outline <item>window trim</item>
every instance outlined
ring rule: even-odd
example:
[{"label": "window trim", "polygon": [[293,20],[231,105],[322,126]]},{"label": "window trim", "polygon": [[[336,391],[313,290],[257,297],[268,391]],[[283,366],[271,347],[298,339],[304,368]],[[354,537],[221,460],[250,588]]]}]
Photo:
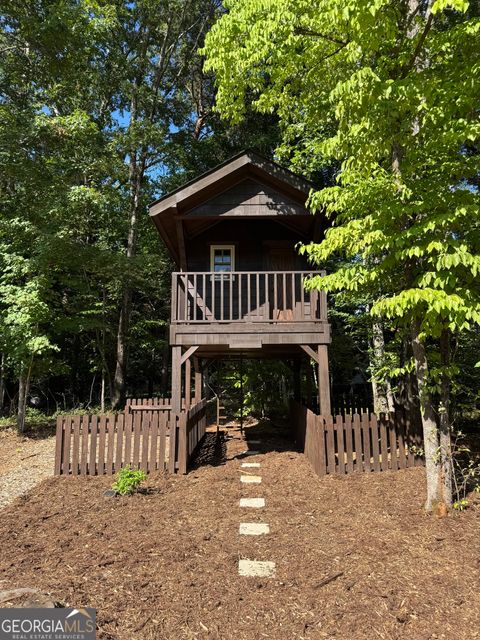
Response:
[{"label": "window trim", "polygon": [[[236,257],[235,252],[236,247],[232,244],[216,244],[210,246],[210,270],[212,273],[214,272],[218,275],[222,273],[226,274],[230,273],[235,272],[235,261]],[[232,266],[231,271],[220,272],[215,272],[214,268],[214,260],[215,250],[226,250],[230,250],[231,256],[231,264]]]}]

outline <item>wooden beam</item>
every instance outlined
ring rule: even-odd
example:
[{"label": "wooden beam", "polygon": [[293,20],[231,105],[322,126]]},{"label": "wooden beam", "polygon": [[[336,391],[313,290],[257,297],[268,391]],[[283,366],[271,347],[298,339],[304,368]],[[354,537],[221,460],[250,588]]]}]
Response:
[{"label": "wooden beam", "polygon": [[172,349],[172,370],[171,407],[172,407],[171,411],[174,417],[180,415],[182,402],[182,388],[181,371],[182,367],[181,356],[181,352],[182,348],[179,346],[174,346]]},{"label": "wooden beam", "polygon": [[317,353],[308,345],[301,344],[300,346],[310,358],[314,360],[317,364],[320,362],[318,353]]},{"label": "wooden beam", "polygon": [[194,394],[195,402],[198,403],[202,399],[203,381],[203,374],[201,364],[201,360],[197,357],[193,357],[194,369]]},{"label": "wooden beam", "polygon": [[188,360],[199,347],[200,346],[191,346],[181,357],[181,365],[182,365]]},{"label": "wooden beam", "polygon": [[327,345],[318,345],[318,382],[319,404],[319,414],[325,416],[331,416],[331,411],[330,386],[328,355],[328,349]]},{"label": "wooden beam", "polygon": [[185,363],[185,381],[184,385],[185,391],[185,407],[188,412],[191,406],[191,360],[188,358]]},{"label": "wooden beam", "polygon": [[177,218],[176,221],[177,236],[178,240],[180,260],[180,267],[182,271],[187,271],[187,262],[186,255],[185,240],[183,224],[182,220]]}]

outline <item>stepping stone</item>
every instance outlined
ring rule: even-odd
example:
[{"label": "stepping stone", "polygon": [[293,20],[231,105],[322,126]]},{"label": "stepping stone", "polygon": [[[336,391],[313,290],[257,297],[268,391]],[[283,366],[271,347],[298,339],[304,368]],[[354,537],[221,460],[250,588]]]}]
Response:
[{"label": "stepping stone", "polygon": [[260,484],[262,480],[260,476],[248,475],[243,475],[239,478],[242,483],[251,484]]},{"label": "stepping stone", "polygon": [[240,576],[251,577],[273,577],[275,574],[275,563],[268,561],[259,561],[243,559],[239,561],[238,571]]},{"label": "stepping stone", "polygon": [[249,440],[246,442],[250,445],[257,445],[261,444],[261,441],[259,440]]},{"label": "stepping stone", "polygon": [[259,455],[260,452],[257,450],[248,450],[244,452],[244,455],[252,456],[253,455]]},{"label": "stepping stone", "polygon": [[245,462],[241,464],[242,469],[243,468],[260,468],[261,464],[256,462],[248,463],[250,462]]},{"label": "stepping stone", "polygon": [[265,499],[263,498],[241,498],[240,501],[240,507],[251,508],[261,508],[265,507]]},{"label": "stepping stone", "polygon": [[270,528],[268,524],[260,523],[240,523],[239,530],[239,535],[265,535],[270,533]]}]

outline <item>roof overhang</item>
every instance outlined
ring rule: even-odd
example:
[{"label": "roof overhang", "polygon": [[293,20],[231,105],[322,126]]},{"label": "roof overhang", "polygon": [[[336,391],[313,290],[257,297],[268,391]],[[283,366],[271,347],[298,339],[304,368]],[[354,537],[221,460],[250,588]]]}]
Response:
[{"label": "roof overhang", "polygon": [[[250,178],[273,188],[301,206],[301,217],[310,215],[305,208],[305,203],[311,190],[316,185],[252,151],[245,151],[152,203],[149,207],[150,216],[173,258],[180,265],[182,261],[182,236],[184,229],[183,221],[187,219],[190,211],[243,181]],[[202,222],[205,229],[227,218],[228,212],[217,218],[210,217]],[[266,211],[264,217],[273,218],[281,216],[274,211]],[[196,224],[202,223],[196,216]]]}]

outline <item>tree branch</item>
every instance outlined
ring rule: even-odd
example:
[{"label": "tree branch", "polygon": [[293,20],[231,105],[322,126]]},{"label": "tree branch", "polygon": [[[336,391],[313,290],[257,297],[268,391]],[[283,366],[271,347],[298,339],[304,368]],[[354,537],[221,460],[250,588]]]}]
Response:
[{"label": "tree branch", "polygon": [[329,36],[323,33],[315,31],[302,27],[296,27],[294,30],[295,35],[302,35],[320,38],[339,45],[345,46],[350,43],[335,37]]}]

